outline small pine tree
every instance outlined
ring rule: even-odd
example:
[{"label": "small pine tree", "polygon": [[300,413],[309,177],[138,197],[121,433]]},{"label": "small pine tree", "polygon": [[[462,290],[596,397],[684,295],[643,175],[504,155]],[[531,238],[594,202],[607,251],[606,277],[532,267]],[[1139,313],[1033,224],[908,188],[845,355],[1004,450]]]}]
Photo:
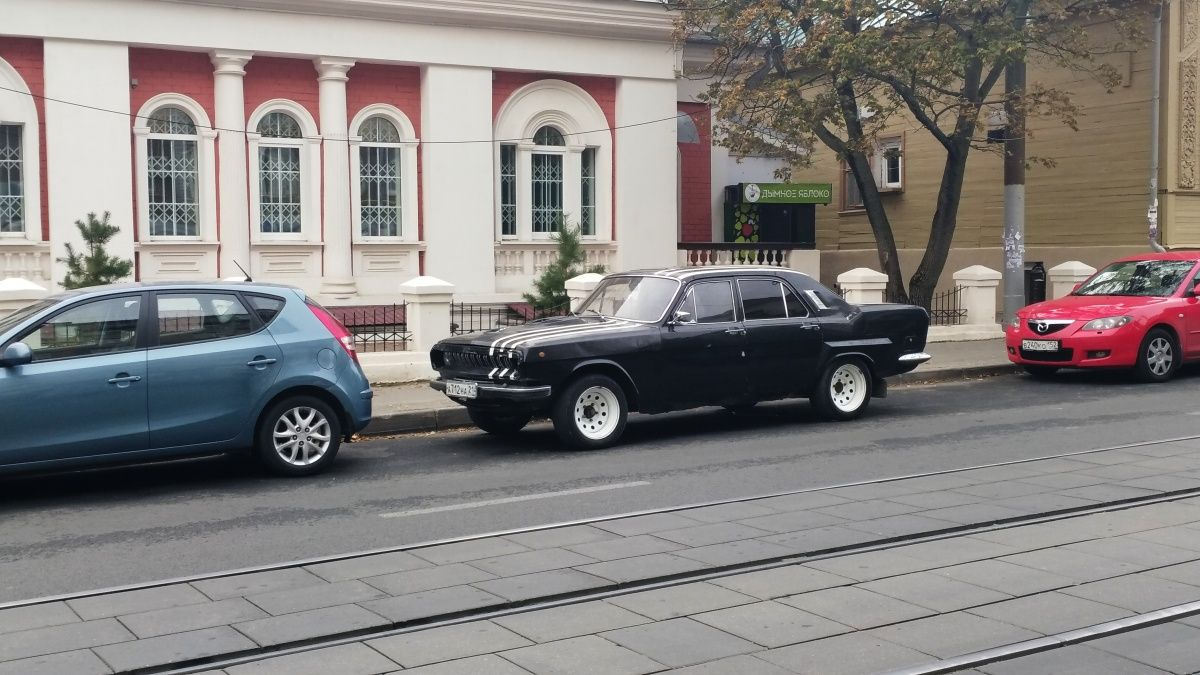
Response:
[{"label": "small pine tree", "polygon": [[67,256],[56,260],[67,265],[67,274],[62,284],[66,290],[112,283],[129,276],[133,268],[132,261],[108,255],[104,247],[119,231],[118,227],[110,223],[110,212],[104,212],[103,218],[98,220],[94,212],[87,214],[86,222],[77,220],[75,223],[87,247],[87,252],[76,252],[70,242],[65,245]]},{"label": "small pine tree", "polygon": [[602,265],[585,268],[586,254],[583,248],[579,228],[564,222],[560,218],[559,231],[551,237],[557,243],[558,253],[557,258],[534,283],[534,293],[524,293],[524,299],[538,311],[544,311],[562,309],[568,306],[570,301],[565,288],[566,281],[585,272],[602,273],[606,272]]}]

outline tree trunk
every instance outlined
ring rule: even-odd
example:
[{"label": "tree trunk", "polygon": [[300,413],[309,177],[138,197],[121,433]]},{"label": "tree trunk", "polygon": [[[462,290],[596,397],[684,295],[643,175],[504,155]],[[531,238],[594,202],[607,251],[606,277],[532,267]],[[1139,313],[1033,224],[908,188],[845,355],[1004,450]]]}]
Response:
[{"label": "tree trunk", "polygon": [[[888,301],[904,303],[908,301],[894,236],[886,211],[882,204],[869,159],[863,152],[851,152],[848,159],[852,177],[858,185],[876,243],[877,252],[881,270],[889,278],[885,296]],[[863,180],[864,176],[870,180]]]},{"label": "tree trunk", "polygon": [[970,138],[956,134],[953,149],[947,152],[936,208],[925,253],[909,284],[909,300],[929,310],[937,283],[943,271],[953,239],[957,221],[957,214],[960,203],[967,159],[970,148]]}]

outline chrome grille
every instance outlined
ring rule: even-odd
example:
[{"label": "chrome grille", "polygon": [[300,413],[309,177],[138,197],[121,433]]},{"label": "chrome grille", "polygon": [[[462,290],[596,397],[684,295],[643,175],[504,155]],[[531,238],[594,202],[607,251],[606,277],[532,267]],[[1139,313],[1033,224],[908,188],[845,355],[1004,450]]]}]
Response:
[{"label": "chrome grille", "polygon": [[443,355],[443,362],[447,368],[459,371],[480,371],[489,372],[494,369],[515,369],[519,363],[519,359],[514,352],[505,352],[494,354],[490,354],[485,351],[465,350],[446,350]]},{"label": "chrome grille", "polygon": [[1026,322],[1030,330],[1039,335],[1048,335],[1060,331],[1074,322],[1071,320],[1057,320],[1035,319],[1031,319]]}]

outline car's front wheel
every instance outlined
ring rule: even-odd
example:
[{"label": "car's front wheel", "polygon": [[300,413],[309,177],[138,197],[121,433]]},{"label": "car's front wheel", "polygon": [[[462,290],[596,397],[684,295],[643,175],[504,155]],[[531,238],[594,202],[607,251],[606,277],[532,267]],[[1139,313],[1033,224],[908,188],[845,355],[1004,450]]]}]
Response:
[{"label": "car's front wheel", "polygon": [[1147,333],[1140,346],[1138,359],[1135,366],[1135,372],[1138,379],[1144,382],[1164,382],[1172,378],[1180,364],[1179,350],[1175,339],[1172,334],[1161,328],[1154,328]]},{"label": "car's front wheel", "polygon": [[861,415],[867,407],[871,398],[871,376],[867,367],[862,360],[855,358],[845,358],[833,361],[826,369],[811,398],[811,402],[819,414],[827,418],[837,420],[851,420]]},{"label": "car's front wheel", "polygon": [[504,436],[514,435],[522,430],[532,418],[532,412],[506,412],[483,410],[468,406],[467,411],[472,423],[485,432],[493,435]]},{"label": "car's front wheel", "polygon": [[335,412],[325,401],[309,396],[293,396],[280,401],[273,405],[261,419],[256,435],[256,452],[259,460],[272,472],[286,476],[306,476],[322,472],[334,461],[342,440],[341,422]]},{"label": "car's front wheel", "polygon": [[621,386],[609,377],[599,374],[590,374],[575,379],[568,383],[559,396],[554,406],[552,418],[556,432],[565,444],[581,449],[596,449],[609,446],[617,442],[624,431],[628,414],[627,398]]}]

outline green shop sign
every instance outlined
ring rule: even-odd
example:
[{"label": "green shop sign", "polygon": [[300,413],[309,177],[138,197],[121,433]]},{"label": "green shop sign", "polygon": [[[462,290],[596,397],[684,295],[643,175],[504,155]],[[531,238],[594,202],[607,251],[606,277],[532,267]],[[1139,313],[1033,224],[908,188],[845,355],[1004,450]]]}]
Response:
[{"label": "green shop sign", "polygon": [[740,192],[744,203],[773,204],[799,204],[803,203],[822,204],[829,204],[832,200],[832,184],[800,183],[741,183]]}]

